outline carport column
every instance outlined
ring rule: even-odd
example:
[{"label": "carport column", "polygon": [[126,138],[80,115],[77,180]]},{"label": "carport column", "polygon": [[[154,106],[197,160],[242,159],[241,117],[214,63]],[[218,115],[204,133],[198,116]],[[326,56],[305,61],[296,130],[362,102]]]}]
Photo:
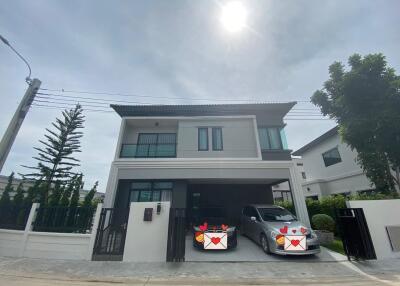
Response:
[{"label": "carport column", "polygon": [[117,178],[118,172],[118,168],[112,162],[111,166],[109,176],[108,178],[106,190],[104,202],[104,207],[108,208],[112,208],[114,204],[116,194],[117,190],[117,185],[118,181]]},{"label": "carport column", "polygon": [[295,169],[294,165],[293,165],[289,168],[290,174],[290,182],[292,195],[297,216],[301,222],[302,221],[306,226],[310,227],[310,222],[308,212],[305,201],[305,199],[303,191],[298,174]]}]

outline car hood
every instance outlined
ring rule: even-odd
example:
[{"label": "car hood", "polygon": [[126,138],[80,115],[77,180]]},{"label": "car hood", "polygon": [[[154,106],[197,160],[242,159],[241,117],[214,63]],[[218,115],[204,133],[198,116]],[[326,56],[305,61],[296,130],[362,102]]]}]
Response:
[{"label": "car hood", "polygon": [[[288,234],[300,234],[300,229],[303,228],[307,229],[307,233],[311,230],[303,224],[303,223],[299,221],[279,222],[272,222],[264,221],[263,224],[267,226],[271,231],[275,231],[279,233],[281,228],[285,228],[286,225],[288,229]],[[297,232],[292,232],[293,229],[297,230],[295,231]]]}]

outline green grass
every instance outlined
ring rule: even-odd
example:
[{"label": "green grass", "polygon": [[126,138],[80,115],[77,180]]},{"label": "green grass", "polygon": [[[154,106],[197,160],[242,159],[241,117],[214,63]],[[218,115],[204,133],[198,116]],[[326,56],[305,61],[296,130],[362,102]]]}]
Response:
[{"label": "green grass", "polygon": [[329,244],[325,244],[321,245],[333,251],[337,252],[341,254],[346,255],[344,251],[343,245],[341,239],[335,238],[333,242]]}]

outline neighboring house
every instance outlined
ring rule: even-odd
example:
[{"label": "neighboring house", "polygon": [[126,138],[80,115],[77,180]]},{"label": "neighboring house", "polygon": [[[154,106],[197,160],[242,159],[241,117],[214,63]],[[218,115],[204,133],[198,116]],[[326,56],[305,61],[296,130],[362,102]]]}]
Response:
[{"label": "neighboring house", "polygon": [[[8,182],[8,176],[0,175],[0,198]],[[13,181],[13,185],[14,191],[16,191],[17,187],[18,187],[19,183],[23,181],[22,179],[14,177]],[[84,201],[83,200],[86,195],[90,190],[81,189],[80,194],[80,201]],[[30,181],[25,181],[23,185],[25,191],[27,191],[29,187],[30,187],[34,184]],[[96,192],[94,198],[98,199],[103,200],[105,194],[100,192]],[[10,193],[10,198],[13,198],[16,192],[12,192],[12,193]]]},{"label": "neighboring house", "polygon": [[335,127],[293,153],[294,156],[301,156],[301,160],[298,161],[304,165],[297,169],[303,180],[302,184],[304,195],[308,198],[317,199],[324,196],[340,194],[347,195],[365,191],[366,192],[374,190],[374,187],[364,173],[362,169],[356,161],[357,152],[352,150],[347,144],[342,142],[338,132],[338,127]]},{"label": "neighboring house", "polygon": [[114,160],[111,166],[105,198],[105,207],[119,209],[128,208],[131,202],[148,202],[171,201],[171,208],[185,208],[187,214],[186,221],[188,225],[192,222],[194,214],[199,208],[218,207],[224,208],[231,220],[238,224],[243,206],[250,203],[273,204],[274,200],[271,186],[286,181],[290,182],[291,192],[298,217],[308,224],[308,217],[301,185],[287,146],[283,130],[285,125],[283,118],[296,103],[256,104],[186,105],[130,106],[110,105],[122,118]]}]

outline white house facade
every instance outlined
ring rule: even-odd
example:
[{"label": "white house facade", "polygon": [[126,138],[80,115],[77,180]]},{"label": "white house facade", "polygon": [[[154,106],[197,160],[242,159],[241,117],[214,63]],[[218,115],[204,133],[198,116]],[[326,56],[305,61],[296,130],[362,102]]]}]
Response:
[{"label": "white house facade", "polygon": [[342,142],[338,132],[338,127],[335,127],[330,130],[293,153],[294,156],[301,156],[301,159],[297,159],[301,164],[297,168],[301,178],[304,195],[308,198],[316,199],[325,196],[340,194],[344,195],[355,194],[358,192],[374,190],[374,186],[366,176],[361,168],[356,161],[357,152],[352,150],[347,144]]},{"label": "white house facade", "polygon": [[[299,177],[286,145],[283,118],[295,103],[279,103],[271,104],[184,105],[136,106],[111,105],[122,118],[117,147],[110,171],[104,203],[106,208],[122,209],[127,208],[136,203],[158,203],[173,209],[184,209],[186,224],[189,226],[197,209],[205,207],[219,207],[225,209],[232,223],[239,226],[242,209],[245,205],[253,203],[264,204],[273,204],[272,185],[283,182],[289,183],[297,215],[307,226],[309,221]],[[134,248],[140,252],[140,242],[135,242],[137,246],[130,246],[127,239],[124,251]],[[141,228],[141,223],[137,222],[136,234]],[[128,225],[128,236],[131,231]]]}]

